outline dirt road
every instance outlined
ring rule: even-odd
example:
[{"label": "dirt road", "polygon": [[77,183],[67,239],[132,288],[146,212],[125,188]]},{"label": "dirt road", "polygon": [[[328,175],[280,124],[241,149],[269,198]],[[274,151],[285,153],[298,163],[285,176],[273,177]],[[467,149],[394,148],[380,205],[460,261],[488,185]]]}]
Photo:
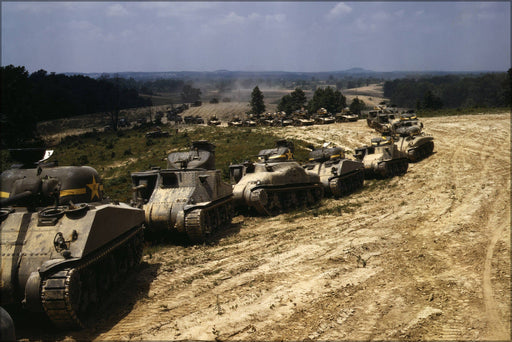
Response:
[{"label": "dirt road", "polygon": [[[382,181],[368,181],[362,190],[346,198],[324,200],[320,208],[286,214],[271,218],[236,217],[229,231],[217,236],[212,243],[200,246],[164,246],[145,257],[138,274],[130,278],[109,303],[103,318],[92,328],[74,333],[47,335],[33,329],[18,331],[20,338],[94,339],[101,340],[173,340],[177,339],[226,340],[389,340],[510,340],[510,114],[423,118],[427,132],[435,137],[435,153],[427,159],[409,166],[409,170],[404,176]],[[279,137],[299,137],[318,144],[329,140],[349,150],[367,143],[374,134],[362,121],[304,128],[276,128]]]}]

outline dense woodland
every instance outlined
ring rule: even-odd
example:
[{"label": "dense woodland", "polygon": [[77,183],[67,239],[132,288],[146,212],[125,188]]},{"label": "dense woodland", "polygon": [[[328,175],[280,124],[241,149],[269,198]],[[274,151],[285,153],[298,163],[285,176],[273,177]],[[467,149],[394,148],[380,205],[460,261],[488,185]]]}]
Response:
[{"label": "dense woodland", "polygon": [[406,107],[420,109],[460,108],[483,107],[506,107],[511,105],[511,97],[512,69],[509,69],[508,73],[488,73],[477,76],[470,76],[450,75],[433,77],[411,78],[397,79],[390,81],[386,81],[384,85],[384,97],[389,98],[391,103],[395,104],[399,107]]},{"label": "dense woodland", "polygon": [[[182,101],[191,103],[200,100],[201,90],[192,86],[193,82],[200,85],[200,89],[214,89],[220,93],[230,91],[235,87],[248,86],[258,81],[276,86],[280,84],[287,90],[291,85],[295,91],[283,97],[279,104],[280,110],[291,111],[304,107],[311,111],[315,111],[322,106],[333,112],[338,112],[347,105],[345,97],[341,94],[340,89],[365,85],[378,80],[367,74],[333,75],[313,76],[307,81],[304,74],[287,74],[286,79],[279,74],[271,74],[267,80],[258,78],[256,74],[245,75],[245,79],[222,78],[193,80],[176,78],[156,79],[142,79],[126,78],[104,74],[94,78],[83,75],[70,75],[50,73],[42,69],[31,74],[22,66],[10,66],[0,67],[1,87],[1,124],[2,128],[1,141],[2,147],[17,146],[36,135],[36,124],[40,121],[100,112],[111,113],[113,123],[118,121],[115,113],[122,109],[148,106],[153,105],[148,96],[164,93],[177,94]],[[454,74],[434,76],[418,75],[386,81],[384,85],[384,96],[390,99],[390,103],[400,106],[425,110],[449,108],[492,107],[504,107],[511,106],[512,68],[506,73],[464,74]],[[308,102],[301,88],[314,90],[313,96]],[[354,104],[361,108],[365,104]],[[334,87],[324,87],[330,83]]]},{"label": "dense woodland", "polygon": [[139,96],[136,89],[127,87],[124,80],[117,78],[108,79],[104,77],[97,79],[79,75],[69,76],[62,74],[48,73],[42,70],[30,74],[23,66],[17,67],[11,65],[1,68],[2,96],[1,110],[2,138],[2,146],[17,146],[23,141],[35,137],[36,122],[98,112],[110,112],[122,109],[152,105],[151,101]]}]

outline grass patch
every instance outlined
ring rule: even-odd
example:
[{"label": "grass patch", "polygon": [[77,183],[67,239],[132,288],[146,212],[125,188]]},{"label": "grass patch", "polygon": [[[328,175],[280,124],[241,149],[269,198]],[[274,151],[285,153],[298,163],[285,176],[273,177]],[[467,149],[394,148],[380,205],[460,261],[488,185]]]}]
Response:
[{"label": "grass patch", "polygon": [[[64,137],[59,144],[52,148],[56,151],[49,161],[58,161],[58,165],[88,165],[94,167],[103,179],[106,195],[115,200],[127,202],[132,198],[130,173],[147,170],[153,167],[166,168],[166,158],[170,151],[184,151],[188,150],[192,141],[201,140],[208,140],[216,145],[216,168],[221,170],[224,181],[229,181],[229,165],[239,163],[248,160],[255,160],[259,150],[273,148],[277,139],[274,135],[260,128],[247,128],[200,126],[195,127],[176,133],[173,125],[161,126],[163,130],[167,130],[172,134],[168,137],[151,139],[151,144],[145,137],[145,133],[155,127],[148,125],[123,131],[123,135],[112,131],[103,132],[91,132],[75,136]],[[301,162],[307,159],[306,141],[294,140],[296,148],[296,159]],[[14,161],[10,159],[8,151],[2,150],[0,155],[2,171],[9,168]]]}]

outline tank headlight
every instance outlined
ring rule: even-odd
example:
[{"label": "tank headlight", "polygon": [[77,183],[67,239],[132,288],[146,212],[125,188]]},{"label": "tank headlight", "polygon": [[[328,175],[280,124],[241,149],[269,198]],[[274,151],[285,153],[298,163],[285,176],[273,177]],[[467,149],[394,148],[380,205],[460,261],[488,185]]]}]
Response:
[{"label": "tank headlight", "polygon": [[260,185],[261,184],[261,180],[257,180],[256,183],[256,185]]}]

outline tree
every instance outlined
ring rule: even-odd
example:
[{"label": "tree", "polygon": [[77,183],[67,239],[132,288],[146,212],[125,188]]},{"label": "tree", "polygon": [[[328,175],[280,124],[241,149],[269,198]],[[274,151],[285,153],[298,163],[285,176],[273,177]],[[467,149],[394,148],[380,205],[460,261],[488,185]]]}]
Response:
[{"label": "tree", "polygon": [[288,114],[300,109],[306,105],[307,99],[305,94],[300,88],[296,88],[294,91],[289,94],[282,97],[277,107],[278,111],[284,111]]},{"label": "tree", "polygon": [[264,96],[260,90],[258,86],[256,86],[253,90],[251,96],[251,100],[249,104],[251,108],[252,113],[259,115],[265,111]]},{"label": "tree", "polygon": [[23,67],[15,67],[12,65],[0,68],[1,88],[2,101],[1,102],[1,122],[2,130],[1,139],[2,147],[20,147],[28,140],[36,138],[37,134],[36,126],[38,119],[37,115],[31,102],[33,95],[33,90],[28,78],[28,71]]},{"label": "tree", "polygon": [[422,104],[422,108],[427,109],[439,109],[443,107],[443,104],[439,96],[434,95],[432,91],[429,90],[425,93],[424,98]]},{"label": "tree", "polygon": [[315,112],[321,108],[325,108],[328,112],[335,113],[341,112],[346,106],[346,99],[339,90],[335,90],[329,86],[325,88],[318,88],[315,92],[312,99],[308,103],[308,110],[311,112]]},{"label": "tree", "polygon": [[299,88],[295,88],[295,90],[290,94],[295,107],[297,107],[293,110],[297,110],[305,106],[307,99],[305,94],[303,90]]},{"label": "tree", "polygon": [[360,115],[362,110],[365,108],[365,104],[363,100],[358,99],[358,97],[355,97],[349,107],[351,112],[356,114]]},{"label": "tree", "polygon": [[185,103],[193,103],[200,100],[201,91],[197,88],[193,88],[190,84],[187,84],[183,86],[183,87],[181,95],[182,101]]}]

